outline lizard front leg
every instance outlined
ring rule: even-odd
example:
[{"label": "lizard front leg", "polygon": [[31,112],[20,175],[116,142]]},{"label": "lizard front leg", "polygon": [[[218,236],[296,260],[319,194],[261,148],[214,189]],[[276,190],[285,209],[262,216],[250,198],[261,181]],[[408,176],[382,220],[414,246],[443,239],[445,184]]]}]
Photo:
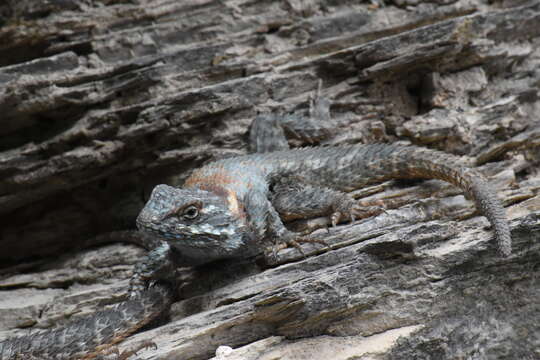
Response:
[{"label": "lizard front leg", "polygon": [[130,297],[132,297],[148,288],[153,282],[162,281],[170,283],[174,289],[175,277],[175,271],[178,266],[173,251],[168,243],[163,241],[157,247],[150,251],[142,261],[136,264],[133,275],[130,280]]},{"label": "lizard front leg", "polygon": [[[270,250],[275,258],[278,251],[287,247],[296,247],[303,255],[303,252],[299,244],[304,242],[327,244],[323,241],[306,237],[305,234],[296,233],[287,229],[276,210],[263,192],[252,190],[246,196],[244,204],[248,219],[251,231],[256,239],[263,242],[270,241],[272,245]],[[268,254],[265,248],[263,253]]]}]

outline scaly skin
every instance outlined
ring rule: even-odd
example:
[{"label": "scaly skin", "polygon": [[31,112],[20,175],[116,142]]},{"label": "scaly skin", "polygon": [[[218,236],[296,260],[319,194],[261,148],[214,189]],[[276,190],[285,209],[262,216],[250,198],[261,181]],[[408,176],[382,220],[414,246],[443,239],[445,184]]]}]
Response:
[{"label": "scaly skin", "polygon": [[[511,236],[503,207],[483,176],[476,171],[461,165],[459,159],[448,154],[423,148],[382,144],[298,149],[251,155],[217,161],[196,170],[187,180],[183,188],[175,188],[165,185],[159,185],[155,188],[149,201],[139,215],[137,223],[140,230],[150,232],[168,242],[173,249],[187,258],[189,263],[196,264],[223,258],[242,257],[265,252],[265,240],[276,238],[293,245],[303,239],[285,228],[272,202],[272,185],[281,177],[297,177],[320,189],[332,189],[338,196],[371,183],[400,178],[430,178],[444,180],[462,188],[475,202],[477,206],[492,224],[496,236],[499,252],[506,257],[511,253]],[[314,193],[311,201],[314,205],[309,214],[333,216],[327,200],[329,192],[320,191],[327,197],[323,201]],[[303,214],[298,208],[296,218]],[[345,216],[354,216],[351,212]]]},{"label": "scaly skin", "polygon": [[0,343],[0,359],[5,360],[39,359],[44,360],[65,360],[78,359],[91,360],[107,352],[115,344],[120,342],[155,318],[165,310],[169,308],[172,297],[172,292],[170,286],[156,285],[132,297],[128,300],[112,307],[78,319],[63,327],[47,331],[41,331],[29,335],[8,339]]}]

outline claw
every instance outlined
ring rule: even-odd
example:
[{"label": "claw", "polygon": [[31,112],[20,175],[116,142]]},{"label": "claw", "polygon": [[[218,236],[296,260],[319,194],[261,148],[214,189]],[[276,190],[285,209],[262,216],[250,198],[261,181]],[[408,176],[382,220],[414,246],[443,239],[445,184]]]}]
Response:
[{"label": "claw", "polygon": [[363,219],[371,216],[375,216],[380,214],[382,213],[386,213],[386,210],[384,206],[374,205],[369,205],[367,206],[356,206],[352,209],[351,213],[351,217],[354,216],[358,217],[359,219]]},{"label": "claw", "polygon": [[288,242],[284,241],[276,243],[273,247],[272,245],[272,250],[274,258],[277,259],[278,257],[277,255],[279,251],[280,251],[288,247],[289,246]]},{"label": "claw", "polygon": [[326,241],[322,240],[309,238],[310,239],[307,239],[303,242],[313,243],[317,243],[323,245],[327,247],[329,247],[328,243]]},{"label": "claw", "polygon": [[289,240],[286,244],[295,248],[299,251],[303,258],[306,258],[306,254],[305,253],[298,242],[295,240]]},{"label": "claw", "polygon": [[278,245],[272,247],[272,255],[274,259],[275,259],[279,258],[277,256],[277,254],[279,250],[278,251],[277,246]]},{"label": "claw", "polygon": [[342,215],[340,212],[334,212],[331,216],[330,218],[332,226],[333,227],[337,226],[337,224],[339,221]]},{"label": "claw", "polygon": [[330,247],[324,240],[314,239],[310,237],[298,236],[298,233],[291,233],[284,238],[281,242],[272,247],[274,252],[273,253],[274,258],[277,259],[277,253],[278,251],[287,247],[293,247],[299,251],[303,258],[307,257],[300,244],[303,243],[318,243],[323,245],[326,247]]},{"label": "claw", "polygon": [[116,354],[118,355],[117,359],[120,360],[126,360],[130,357],[134,355],[137,355],[137,352],[144,349],[148,349],[152,348],[155,350],[159,349],[158,348],[157,344],[149,340],[146,340],[137,345],[131,349],[125,351],[120,354]]}]

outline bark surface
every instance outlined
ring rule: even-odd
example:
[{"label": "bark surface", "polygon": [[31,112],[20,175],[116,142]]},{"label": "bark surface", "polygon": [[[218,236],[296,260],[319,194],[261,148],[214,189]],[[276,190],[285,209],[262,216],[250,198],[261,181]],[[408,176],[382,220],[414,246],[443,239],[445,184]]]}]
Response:
[{"label": "bark surface", "polygon": [[[129,277],[143,250],[131,245],[102,243],[111,231],[133,229],[137,215],[155,184],[181,184],[193,169],[212,159],[248,153],[247,131],[253,118],[261,112],[307,112],[309,100],[322,80],[322,95],[332,100],[331,115],[335,132],[320,145],[384,142],[414,144],[453,153],[488,177],[505,205],[513,237],[513,255],[506,260],[496,255],[487,219],[476,215],[473,205],[458,189],[440,181],[388,182],[356,192],[367,202],[382,200],[389,204],[386,213],[315,235],[332,245],[329,251],[316,244],[305,246],[306,259],[294,249],[282,250],[274,264],[226,262],[182,271],[178,300],[172,307],[170,317],[120,344],[120,352],[151,339],[157,346],[139,351],[139,359],[395,359],[534,359],[540,357],[540,268],[540,2],[534,1],[431,0],[357,1],[214,1],[206,0],[60,1],[7,0],[0,4],[0,248],[0,338],[57,326],[124,299]],[[307,145],[290,133],[291,145]]]}]

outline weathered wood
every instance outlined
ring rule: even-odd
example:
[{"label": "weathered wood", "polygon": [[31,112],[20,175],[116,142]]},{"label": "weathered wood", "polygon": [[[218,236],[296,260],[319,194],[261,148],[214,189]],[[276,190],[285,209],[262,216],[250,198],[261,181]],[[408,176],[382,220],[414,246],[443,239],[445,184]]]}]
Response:
[{"label": "weathered wood", "polygon": [[[223,263],[182,271],[183,283],[169,320],[154,329],[135,335],[119,347],[123,350],[149,338],[159,346],[140,351],[139,359],[208,359],[222,346],[240,347],[225,357],[226,347],[216,359],[278,359],[417,358],[534,359],[540,350],[539,307],[540,170],[539,130],[540,2],[430,1],[343,2],[335,1],[105,1],[99,2],[10,0],[0,4],[0,189],[0,263],[0,329],[5,337],[59,324],[123,299],[132,267],[144,251],[129,245],[97,245],[83,250],[95,236],[117,230],[134,228],[134,220],[154,184],[182,182],[192,169],[212,158],[247,153],[246,132],[255,114],[265,111],[307,111],[307,102],[322,81],[322,94],[334,100],[330,111],[338,129],[323,145],[376,141],[413,143],[455,153],[489,177],[507,207],[514,241],[514,256],[502,260],[494,252],[487,223],[455,187],[436,181],[417,183],[386,183],[356,192],[368,200],[383,199],[390,205],[385,214],[316,234],[330,244],[330,249],[306,245],[306,260],[294,249],[283,250],[273,264]],[[293,138],[292,145],[306,145]]]}]

